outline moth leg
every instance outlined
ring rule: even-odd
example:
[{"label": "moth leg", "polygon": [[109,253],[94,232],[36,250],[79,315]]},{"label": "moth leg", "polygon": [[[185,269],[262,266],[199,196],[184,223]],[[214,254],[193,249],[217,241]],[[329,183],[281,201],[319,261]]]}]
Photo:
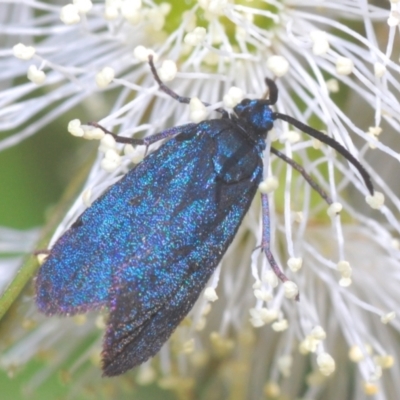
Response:
[{"label": "moth leg", "polygon": [[[287,277],[278,265],[270,249],[270,224],[269,205],[268,194],[261,194],[263,219],[262,245],[261,246],[263,251],[264,251],[271,268],[277,277],[283,282],[289,281]],[[299,299],[299,295],[297,295],[296,298],[297,302]]]},{"label": "moth leg", "polygon": [[[149,65],[154,78],[158,84],[161,91],[162,91],[177,101],[184,104],[189,104],[191,99],[190,97],[181,96],[179,95],[163,83],[160,78],[154,65],[153,59],[153,55],[149,55]],[[225,117],[229,117],[229,115],[226,110],[225,110],[221,108],[218,108],[214,110],[220,113]],[[210,103],[209,103],[202,101],[203,105],[208,106],[210,106]]]},{"label": "moth leg", "polygon": [[108,130],[99,124],[95,122],[91,122],[88,124],[92,126],[103,130],[107,134],[111,135],[115,139],[117,143],[130,144],[134,146],[145,145],[147,154],[148,147],[155,142],[175,136],[187,130],[190,130],[197,125],[194,123],[190,123],[170,128],[158,133],[156,133],[143,139],[138,139],[119,136],[112,132]]},{"label": "moth leg", "polygon": [[320,186],[304,169],[304,168],[292,159],[288,157],[284,154],[275,148],[271,147],[271,152],[291,166],[294,169],[298,171],[314,190],[330,205],[334,202],[332,200],[329,196]]}]

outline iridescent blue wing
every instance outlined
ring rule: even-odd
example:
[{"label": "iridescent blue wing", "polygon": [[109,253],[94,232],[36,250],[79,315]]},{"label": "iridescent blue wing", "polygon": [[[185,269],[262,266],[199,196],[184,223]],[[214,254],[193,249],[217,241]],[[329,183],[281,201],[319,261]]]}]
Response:
[{"label": "iridescent blue wing", "polygon": [[260,154],[264,144],[256,144],[229,119],[207,121],[187,129],[154,152],[97,200],[55,244],[47,261],[41,268],[37,280],[37,301],[39,309],[47,314],[73,314],[106,305],[110,307],[110,316],[104,347],[104,374],[109,375],[120,374],[155,354],[190,309],[232,240],[253,198],[262,174],[262,165]]},{"label": "iridescent blue wing", "polygon": [[[182,154],[186,154],[185,146],[180,147],[179,143],[166,144],[150,155],[138,166],[126,175],[97,200],[81,215],[73,225],[54,245],[47,260],[40,268],[36,282],[36,300],[39,310],[48,315],[59,314],[75,314],[108,305],[109,294],[114,269],[126,259],[126,251],[140,246],[142,238],[146,231],[146,223],[151,221],[154,184],[157,175],[158,191],[174,176],[174,163],[178,164]],[[190,133],[191,129],[177,127],[177,132]]]},{"label": "iridescent blue wing", "polygon": [[[132,212],[138,225],[128,231],[120,230],[118,242],[125,244],[118,250],[120,258],[115,268],[110,296],[110,315],[104,344],[103,359],[104,374],[110,376],[120,374],[141,363],[157,353],[179,323],[190,310],[231,242],[253,198],[262,175],[262,164],[260,156],[260,148],[228,120],[221,119],[200,123],[195,131],[171,139],[165,146],[172,146],[179,155],[170,169],[162,158],[157,156],[158,165],[154,164],[154,177],[151,195],[139,194]],[[140,189],[144,175],[136,173],[136,184]],[[141,244],[137,245],[136,230],[140,231]],[[132,218],[125,212],[126,224]],[[141,223],[136,217],[141,215]]]}]

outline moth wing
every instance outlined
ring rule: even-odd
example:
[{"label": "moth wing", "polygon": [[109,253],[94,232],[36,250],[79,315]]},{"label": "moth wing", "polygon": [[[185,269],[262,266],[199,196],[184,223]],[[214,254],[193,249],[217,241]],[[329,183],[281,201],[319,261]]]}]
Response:
[{"label": "moth wing", "polygon": [[[217,146],[221,147],[221,140],[216,141],[206,134],[193,139],[190,157],[181,161],[186,166],[178,169],[173,178],[157,200],[152,216],[146,222],[148,229],[142,237],[142,246],[136,249],[133,256],[128,254],[115,273],[111,290],[110,313],[103,349],[103,373],[108,376],[118,375],[139,364],[156,354],[194,304],[234,237],[241,222],[250,205],[262,175],[262,163],[258,154],[250,148],[252,164],[250,173],[245,171],[246,179],[240,179],[239,170],[235,165],[228,166],[224,173],[229,175],[230,170],[234,171],[237,181],[227,183],[216,172]],[[226,138],[233,132],[226,131]],[[209,121],[207,126],[214,121]]]},{"label": "moth wing", "polygon": [[[75,314],[107,305],[114,268],[126,260],[126,255],[131,253],[142,244],[142,239],[153,217],[149,209],[155,205],[154,193],[162,193],[163,188],[174,175],[174,166],[179,164],[192,151],[185,143],[173,139],[159,148],[115,184],[88,208],[54,245],[46,261],[40,268],[36,281],[36,300],[39,310],[48,315],[59,314]],[[189,136],[195,133],[192,128],[178,127],[176,132]]]}]

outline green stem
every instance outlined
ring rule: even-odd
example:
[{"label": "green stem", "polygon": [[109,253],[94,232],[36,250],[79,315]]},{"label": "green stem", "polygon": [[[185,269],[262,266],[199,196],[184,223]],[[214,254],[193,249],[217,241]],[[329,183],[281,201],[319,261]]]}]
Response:
[{"label": "green stem", "polygon": [[[74,200],[75,200],[87,177],[93,162],[93,157],[88,157],[90,161],[86,162],[71,182],[63,195],[61,200],[54,210],[48,222],[43,230],[41,237],[38,242],[37,249],[45,249],[51,236],[51,235],[62,219]],[[39,268],[39,264],[36,258],[31,254],[30,254],[20,268],[14,278],[0,298],[0,322],[16,300],[18,297]]]}]

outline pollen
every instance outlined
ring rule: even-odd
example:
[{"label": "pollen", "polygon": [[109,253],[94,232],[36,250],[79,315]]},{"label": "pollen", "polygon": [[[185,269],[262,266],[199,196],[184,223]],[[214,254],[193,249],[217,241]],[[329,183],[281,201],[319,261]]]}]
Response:
[{"label": "pollen", "polygon": [[375,356],[374,358],[374,362],[383,369],[387,369],[392,368],[395,362],[394,359],[394,357],[390,355],[381,355],[379,356]]},{"label": "pollen", "polygon": [[141,45],[140,45],[136,47],[133,52],[134,57],[138,60],[144,62],[148,61],[150,55],[152,55],[154,61],[157,61],[158,57],[158,55],[151,49],[145,47]]},{"label": "pollen", "polygon": [[140,11],[142,4],[141,0],[126,0],[122,2],[121,7],[121,14],[127,21],[133,25],[134,25],[138,24],[141,20],[142,19],[142,15]]},{"label": "pollen", "polygon": [[78,137],[83,137],[84,135],[84,131],[81,125],[81,121],[78,119],[73,119],[75,120],[71,120],[68,125],[68,132],[72,135]]},{"label": "pollen", "polygon": [[349,350],[349,351],[348,355],[350,360],[355,363],[359,363],[361,361],[365,358],[364,354],[362,350],[359,346],[355,345],[353,345]]},{"label": "pollen", "polygon": [[377,62],[375,62],[374,65],[374,72],[375,76],[379,78],[383,76],[385,74],[386,70],[386,66],[381,63]]},{"label": "pollen", "polygon": [[327,213],[330,217],[334,217],[335,216],[341,212],[343,208],[342,204],[338,202],[333,202],[328,208]]},{"label": "pollen", "polygon": [[331,355],[327,353],[320,353],[317,357],[317,362],[319,369],[319,370],[324,376],[328,376],[332,374],[335,370],[336,366],[335,367],[335,362]]},{"label": "pollen", "polygon": [[63,23],[67,25],[72,25],[76,24],[80,22],[81,18],[79,14],[79,9],[77,5],[73,4],[70,4],[63,6],[60,13],[60,18]]},{"label": "pollen", "polygon": [[13,47],[13,55],[17,58],[21,59],[22,60],[29,60],[34,56],[36,51],[34,47],[32,46],[25,46],[24,44],[20,43]]},{"label": "pollen", "polygon": [[196,46],[202,43],[206,36],[207,32],[205,28],[203,27],[195,27],[192,32],[187,33],[184,38],[184,43],[190,46]]},{"label": "pollen", "polygon": [[287,60],[283,56],[275,55],[270,57],[269,57],[267,61],[267,68],[277,77],[281,77],[285,75],[288,72],[289,68],[289,64]]},{"label": "pollen", "polygon": [[83,138],[87,140],[99,140],[103,139],[106,134],[105,133],[101,128],[92,126],[90,125],[81,125],[82,130],[83,128],[84,133]]},{"label": "pollen", "polygon": [[44,253],[38,253],[36,257],[39,264],[40,265],[41,265],[45,262],[49,255]]},{"label": "pollen", "polygon": [[378,393],[379,393],[379,389],[377,385],[377,384],[369,382],[365,382],[363,386],[364,386],[364,393],[369,396],[372,396]]},{"label": "pollen", "polygon": [[117,4],[114,4],[117,2],[106,2],[106,4],[104,12],[104,18],[109,21],[111,21],[117,19],[119,15],[119,10]]},{"label": "pollen", "polygon": [[365,197],[367,204],[369,204],[371,208],[375,209],[379,209],[383,206],[385,199],[384,194],[380,192],[376,191],[375,191],[373,196],[369,195]]},{"label": "pollen", "polygon": [[388,19],[387,22],[390,27],[394,27],[399,25],[400,23],[400,13],[394,10],[392,10]]},{"label": "pollen", "polygon": [[340,89],[338,80],[334,78],[332,78],[328,80],[327,79],[326,83],[328,91],[332,93],[336,93],[339,92],[339,88]]},{"label": "pollen", "polygon": [[111,172],[115,170],[121,163],[121,158],[117,151],[113,149],[108,149],[105,153],[103,160],[101,162],[101,167],[107,172]]},{"label": "pollen", "polygon": [[175,62],[171,60],[164,60],[162,64],[161,68],[158,69],[158,73],[161,80],[164,82],[172,81],[175,77],[177,73],[177,67]]},{"label": "pollen", "polygon": [[228,0],[198,0],[199,5],[206,11],[210,13],[211,14],[218,14],[216,15],[222,14],[224,10],[229,2]]},{"label": "pollen", "polygon": [[305,339],[299,344],[299,352],[304,355],[309,353],[311,352],[312,353],[316,352],[318,344],[320,343],[320,341],[313,337],[309,335],[307,335]]},{"label": "pollen", "polygon": [[128,144],[124,146],[124,154],[129,157],[134,164],[138,164],[139,163],[144,159],[145,153],[145,147],[143,146],[137,146],[135,147],[130,144]]},{"label": "pollen", "polygon": [[252,325],[256,328],[263,326],[266,324],[268,324],[277,319],[278,315],[278,313],[276,310],[272,310],[267,308],[263,308],[255,309],[257,308],[253,308],[249,310],[251,316],[250,321]]},{"label": "pollen", "polygon": [[297,296],[299,292],[298,287],[293,281],[287,281],[283,283],[285,297],[289,299],[293,299]]},{"label": "pollen", "polygon": [[312,330],[310,334],[310,336],[316,339],[317,340],[324,340],[326,337],[326,333],[324,329],[321,326],[317,325]]},{"label": "pollen", "polygon": [[79,13],[85,14],[89,12],[92,9],[93,5],[92,1],[90,0],[73,0],[73,4],[78,8]]},{"label": "pollen", "polygon": [[259,300],[261,300],[265,302],[268,302],[272,300],[272,294],[269,292],[263,289],[257,289],[255,290],[254,291],[254,296]]},{"label": "pollen", "polygon": [[228,91],[228,93],[224,95],[223,100],[224,106],[228,108],[233,108],[244,99],[244,94],[243,92],[240,88],[236,87],[231,87]]},{"label": "pollen", "polygon": [[350,278],[352,274],[352,269],[349,262],[347,261],[341,260],[337,265],[337,269],[343,278]]},{"label": "pollen", "polygon": [[325,54],[329,51],[330,47],[327,37],[327,36],[326,32],[318,30],[317,30],[310,32],[310,36],[313,43],[313,45],[312,50],[314,55],[320,56]]},{"label": "pollen", "polygon": [[190,112],[190,118],[192,122],[197,123],[198,123],[204,120],[207,116],[207,110],[205,106],[203,104],[197,97],[192,97],[189,104]]},{"label": "pollen", "polygon": [[287,330],[289,325],[287,319],[282,319],[282,320],[275,322],[272,325],[272,329],[277,332],[281,332]]},{"label": "pollen", "polygon": [[353,62],[350,58],[342,57],[338,57],[337,61],[336,62],[336,72],[340,75],[350,75],[353,71],[354,67],[354,63]]},{"label": "pollen", "polygon": [[28,69],[28,71],[27,76],[29,80],[38,85],[42,84],[45,80],[46,79],[46,75],[44,72],[44,71],[38,69],[35,65],[31,65]]},{"label": "pollen", "polygon": [[99,151],[105,153],[106,153],[107,150],[116,148],[116,142],[114,138],[114,137],[109,134],[105,134],[103,138],[100,141]]},{"label": "pollen", "polygon": [[268,284],[272,288],[274,288],[278,286],[278,279],[276,275],[272,270],[267,270],[263,275],[263,281]]},{"label": "pollen", "polygon": [[303,260],[304,259],[300,258],[291,257],[290,259],[289,257],[287,264],[290,269],[294,272],[296,272],[300,270],[302,266],[303,262]]},{"label": "pollen", "polygon": [[213,302],[217,300],[218,300],[218,295],[216,293],[215,289],[211,287],[209,287],[205,289],[204,293],[204,297],[209,301]]},{"label": "pollen", "polygon": [[104,67],[100,72],[96,74],[96,83],[99,88],[104,88],[108,86],[113,80],[115,76],[115,72],[113,68],[109,67]]},{"label": "pollen", "polygon": [[259,184],[259,191],[264,194],[272,193],[274,191],[278,188],[279,184],[279,183],[278,179],[274,176],[269,176],[263,181]]}]

